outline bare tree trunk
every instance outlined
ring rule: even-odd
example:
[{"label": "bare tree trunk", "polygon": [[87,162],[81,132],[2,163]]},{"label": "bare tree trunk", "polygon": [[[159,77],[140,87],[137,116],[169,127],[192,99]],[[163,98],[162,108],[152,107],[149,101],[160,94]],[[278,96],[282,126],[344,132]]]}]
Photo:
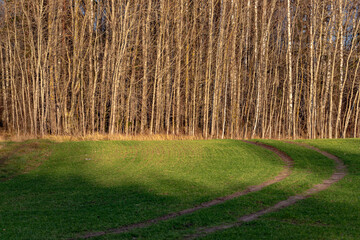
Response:
[{"label": "bare tree trunk", "polygon": [[183,25],[184,9],[184,4],[183,0],[180,0],[180,1],[177,6],[177,10],[179,15],[178,17],[177,26],[177,33],[176,31],[177,37],[177,48],[176,69],[176,75],[175,73],[176,81],[176,135],[179,135],[181,118],[180,111],[181,97],[180,93],[181,85],[181,68],[182,48],[182,42],[183,38],[182,35]]},{"label": "bare tree trunk", "polygon": [[165,31],[167,24],[168,26],[166,12],[168,11],[165,1],[161,0],[160,5],[160,28],[157,53],[156,74],[155,79],[158,79],[158,84],[156,95],[156,116],[155,133],[159,133],[162,129],[164,119],[165,107],[164,81],[164,77],[166,74],[166,69],[164,69],[164,59]]},{"label": "bare tree trunk", "polygon": [[140,133],[143,134],[145,133],[145,127],[147,124],[147,109],[148,87],[148,60],[149,62],[148,56],[149,52],[150,36],[150,23],[152,8],[152,0],[148,0],[148,7],[146,13],[146,19],[144,19],[143,28],[143,59],[144,57],[143,64],[143,86],[142,90],[141,119],[141,124]]},{"label": "bare tree trunk", "polygon": [[166,31],[166,42],[165,46],[166,58],[165,66],[166,72],[166,107],[165,111],[166,125],[166,133],[169,134],[170,132],[170,119],[171,115],[172,99],[172,89],[171,72],[172,68],[171,67],[170,57],[171,53],[170,51],[171,37],[169,30],[169,26],[167,26]]},{"label": "bare tree trunk", "polygon": [[355,138],[359,137],[358,132],[358,124],[359,120],[360,104],[360,96],[359,91],[360,91],[358,88],[357,95],[357,100],[356,107],[355,111],[356,109],[355,119],[354,126],[354,130],[353,137]]},{"label": "bare tree trunk", "polygon": [[288,35],[288,68],[289,84],[288,82],[289,90],[288,88],[289,94],[289,100],[288,98],[289,104],[289,128],[288,135],[293,137],[294,140],[296,138],[295,131],[294,121],[293,108],[293,90],[292,69],[292,45],[291,24],[291,6],[290,8],[291,1],[287,0],[287,9],[288,29],[287,27]]},{"label": "bare tree trunk", "polygon": [[[314,10],[312,7],[311,11],[310,20],[310,80],[309,93],[308,114],[307,119],[308,139],[312,139],[314,135],[313,131],[313,127],[314,121],[313,123],[314,109],[314,37],[314,30],[315,32],[314,27],[315,17]],[[315,3],[314,0],[312,0],[312,6],[314,7]]]},{"label": "bare tree trunk", "polygon": [[359,69],[360,63],[360,59],[359,57],[358,62],[356,68],[352,85],[350,93],[350,99],[348,99],[348,108],[347,106],[344,122],[344,127],[342,135],[344,139],[345,137],[346,139],[346,135],[350,120],[351,114],[353,113],[354,107],[356,104],[357,99],[359,96],[359,89],[357,92],[355,96],[353,96],[354,94],[355,85],[358,71]]},{"label": "bare tree trunk", "polygon": [[344,32],[343,25],[344,18],[343,9],[343,0],[339,0],[339,16],[340,46],[340,73],[339,94],[339,98],[337,115],[335,129],[335,138],[338,138],[339,130],[340,120],[342,109],[343,94],[344,88],[344,61],[344,37],[343,30]]},{"label": "bare tree trunk", "polygon": [[204,120],[203,131],[203,135],[206,139],[208,137],[209,119],[209,105],[210,98],[209,100],[210,92],[210,80],[212,73],[212,64],[213,42],[213,28],[214,16],[215,0],[211,0],[210,6],[209,17],[209,30],[208,35],[209,37],[208,42],[207,61],[207,65],[205,81],[205,87],[204,108]]},{"label": "bare tree trunk", "polygon": [[131,70],[131,74],[129,86],[126,103],[125,118],[125,134],[128,135],[129,133],[129,125],[132,125],[132,119],[130,115],[131,115],[131,102],[133,98],[135,85],[136,71],[136,63],[138,55],[138,47],[140,39],[140,25],[141,27],[140,23],[137,28],[137,29],[135,37],[135,41],[132,60],[131,65],[132,69]]},{"label": "bare tree trunk", "polygon": [[[324,138],[325,126],[325,108],[328,100],[329,92],[331,77],[331,69],[332,49],[332,43],[333,39],[332,32],[332,27],[334,19],[334,17],[332,17],[328,25],[329,25],[328,29],[329,35],[328,54],[327,71],[325,87],[325,92],[322,100],[320,117],[321,121],[321,138]],[[329,11],[331,11],[333,10],[332,5],[330,2],[330,7]]]},{"label": "bare tree trunk", "polygon": [[219,83],[222,77],[222,73],[221,70],[224,63],[223,58],[224,53],[223,52],[225,24],[226,10],[226,2],[225,4],[223,0],[221,1],[220,18],[219,35],[217,47],[216,61],[215,68],[214,86],[213,95],[213,102],[212,106],[213,110],[212,112],[211,129],[211,136],[213,137],[215,134],[215,128],[219,121],[218,116],[219,115],[218,110],[219,94]]},{"label": "bare tree trunk", "polygon": [[[261,101],[261,92],[262,82],[261,75],[259,78],[258,73],[258,45],[258,38],[259,40],[258,33],[258,0],[255,0],[254,5],[255,23],[255,27],[254,32],[255,30],[254,56],[255,60],[254,61],[255,65],[254,67],[253,82],[257,77],[257,95],[256,99],[255,116],[254,124],[252,133],[251,138],[254,138],[255,136],[259,120],[260,109]],[[266,11],[266,8],[264,8],[263,11]]]},{"label": "bare tree trunk", "polygon": [[157,104],[156,113],[155,134],[158,130],[159,132],[160,113],[159,115],[160,107],[161,89],[162,81],[162,77],[160,72],[161,70],[161,62],[163,43],[162,45],[163,40],[164,22],[164,1],[160,1],[160,17],[161,21],[160,21],[159,25],[160,30],[157,37],[157,43],[156,58],[155,71],[154,82],[152,100],[151,121],[150,122],[150,134],[154,134],[154,129],[155,107],[156,102]]}]

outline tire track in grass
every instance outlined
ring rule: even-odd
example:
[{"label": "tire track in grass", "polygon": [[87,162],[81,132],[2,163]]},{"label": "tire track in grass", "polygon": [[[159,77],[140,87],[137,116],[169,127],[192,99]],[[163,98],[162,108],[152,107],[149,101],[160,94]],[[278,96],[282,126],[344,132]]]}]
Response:
[{"label": "tire track in grass", "polygon": [[264,215],[268,213],[274,212],[286,207],[290,206],[301,200],[308,198],[314,194],[324,190],[331,186],[333,184],[341,180],[347,174],[347,170],[345,164],[336,156],[331,154],[309,145],[301,143],[287,142],[286,143],[292,144],[296,144],[309,149],[316,151],[330,159],[331,159],[336,163],[335,171],[330,178],[323,181],[322,183],[318,184],[302,193],[294,196],[290,196],[288,199],[281,201],[270,207],[266,208],[254,213],[240,217],[235,223],[224,224],[207,228],[198,229],[196,234],[185,236],[187,237],[183,238],[188,240],[206,236],[212,233],[219,231],[224,230],[235,227],[238,227],[245,223],[255,220]]},{"label": "tire track in grass", "polygon": [[285,153],[281,151],[274,147],[261,143],[252,142],[248,141],[242,141],[250,144],[255,145],[269,150],[278,155],[285,164],[283,169],[278,175],[273,178],[258,185],[249,186],[245,190],[233,193],[233,194],[222,197],[220,197],[210,201],[202,203],[196,206],[176,212],[170,213],[166,215],[160,217],[137,223],[106,230],[105,231],[91,232],[86,233],[78,236],[73,239],[86,239],[111,234],[117,234],[124,233],[137,228],[144,228],[160,222],[172,219],[181,216],[192,213],[196,211],[214,206],[223,203],[227,201],[250,193],[259,191],[265,187],[270,185],[281,181],[288,177],[291,173],[293,164],[293,160]]}]

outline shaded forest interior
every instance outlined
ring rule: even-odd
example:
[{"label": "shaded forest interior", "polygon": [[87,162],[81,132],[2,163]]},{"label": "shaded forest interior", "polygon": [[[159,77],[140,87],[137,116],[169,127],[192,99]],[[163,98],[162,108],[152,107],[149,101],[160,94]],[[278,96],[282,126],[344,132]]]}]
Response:
[{"label": "shaded forest interior", "polygon": [[49,134],[84,135],[93,133],[134,135],[149,134],[200,135],[205,138],[248,138],[252,137],[281,138],[331,138],[360,136],[360,73],[360,0],[118,0],[0,0],[0,127],[11,133],[40,135]]}]

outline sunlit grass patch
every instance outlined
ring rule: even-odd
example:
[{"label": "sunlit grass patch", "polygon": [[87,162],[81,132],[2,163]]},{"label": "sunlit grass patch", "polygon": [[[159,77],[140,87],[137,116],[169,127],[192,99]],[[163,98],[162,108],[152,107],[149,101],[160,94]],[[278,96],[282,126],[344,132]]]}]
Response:
[{"label": "sunlit grass patch", "polygon": [[181,210],[212,199],[245,189],[248,186],[258,184],[278,174],[282,169],[283,163],[276,155],[262,148],[234,140],[195,140],[191,141],[95,141],[67,142],[53,144],[51,157],[38,168],[25,175],[18,176],[10,181],[0,183],[0,191],[3,196],[0,200],[0,227],[7,230],[0,232],[0,239],[26,238],[31,239],[56,239],[70,237],[81,232],[101,230],[146,220],[171,212]]},{"label": "sunlit grass patch", "polygon": [[[116,235],[108,235],[94,239],[129,239],[133,238],[144,239],[183,239],[186,235],[197,233],[198,230],[207,227],[236,222],[239,217],[270,207],[278,202],[286,199],[290,196],[303,192],[326,179],[330,177],[334,170],[334,165],[333,161],[316,152],[297,145],[271,140],[262,140],[261,142],[271,145],[286,153],[294,159],[294,164],[291,175],[282,181],[269,186],[259,191],[231,200],[219,205],[203,210],[143,229],[137,229],[127,233]],[[262,231],[259,231],[259,235],[251,231],[252,222],[241,227],[215,233],[207,236],[206,238],[215,239],[263,239]],[[245,234],[250,231],[252,233]]]}]

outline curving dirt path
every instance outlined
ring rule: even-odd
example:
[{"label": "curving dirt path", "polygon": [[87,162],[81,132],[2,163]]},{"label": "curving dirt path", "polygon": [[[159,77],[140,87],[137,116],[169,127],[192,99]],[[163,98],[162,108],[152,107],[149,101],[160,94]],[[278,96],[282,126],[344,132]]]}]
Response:
[{"label": "curving dirt path", "polygon": [[240,226],[244,223],[249,222],[255,220],[261,216],[271,212],[274,212],[294,204],[300,200],[305,199],[318,192],[322,191],[326,189],[343,178],[347,173],[346,165],[341,161],[338,157],[309,145],[305,144],[290,142],[286,142],[292,144],[296,144],[306,148],[314,150],[334,161],[336,165],[335,171],[329,179],[325,180],[320,184],[318,184],[302,193],[292,196],[285,200],[281,201],[270,207],[251,214],[240,217],[235,223],[225,224],[211,227],[207,228],[198,229],[197,233],[193,235],[188,235],[183,239],[193,239],[205,236],[212,233],[223,230],[238,226]]},{"label": "curving dirt path", "polygon": [[244,141],[244,142],[262,147],[271,151],[278,155],[285,164],[284,169],[274,178],[262,183],[258,185],[250,186],[246,189],[242,191],[236,192],[230,195],[222,197],[206,202],[200,204],[194,207],[176,212],[171,213],[157,218],[152,219],[142,222],[116,228],[110,229],[103,231],[85,233],[85,234],[77,236],[78,237],[74,239],[86,239],[105,235],[110,234],[118,234],[126,232],[138,228],[144,228],[160,222],[175,218],[176,217],[181,216],[192,213],[199,210],[223,203],[229,200],[254,192],[259,191],[265,187],[270,185],[281,181],[287,177],[291,174],[291,169],[293,165],[293,161],[288,155],[274,147],[261,143],[257,143],[248,141]]}]

